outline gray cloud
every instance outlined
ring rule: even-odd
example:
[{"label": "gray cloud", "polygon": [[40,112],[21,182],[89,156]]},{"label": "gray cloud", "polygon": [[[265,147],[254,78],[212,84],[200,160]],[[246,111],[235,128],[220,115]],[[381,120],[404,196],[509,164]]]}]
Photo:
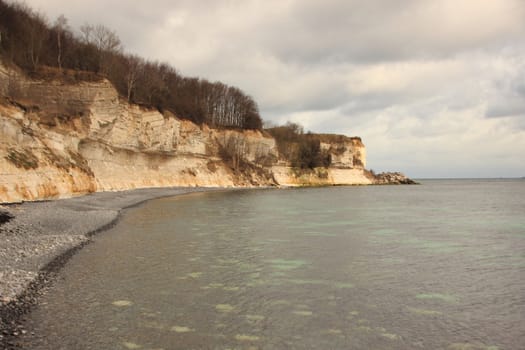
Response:
[{"label": "gray cloud", "polygon": [[328,62],[332,61],[379,62],[405,59],[445,57],[468,49],[501,47],[508,40],[519,38],[525,27],[520,21],[525,10],[524,2],[514,1],[484,2],[474,1],[365,1],[331,0],[320,2],[295,2],[286,15],[272,20],[270,29],[262,31],[263,42],[281,58],[305,62]]},{"label": "gray cloud", "polygon": [[486,116],[490,118],[507,117],[512,117],[525,118],[525,62],[521,61],[516,64],[511,71],[497,77],[493,83],[493,92],[488,98],[488,105],[486,113]]},{"label": "gray cloud", "polygon": [[480,1],[476,0],[324,0],[284,0],[222,1],[158,0],[130,2],[126,0],[93,0],[89,2],[74,2],[62,0],[25,0],[29,5],[42,10],[51,20],[63,13],[75,28],[84,23],[101,23],[117,31],[128,50],[148,58],[169,62],[183,73],[222,81],[239,86],[257,100],[264,118],[277,122],[296,121],[313,131],[343,133],[362,136],[367,146],[370,166],[377,170],[402,170],[413,176],[524,176],[525,169],[525,74],[525,2],[521,0]]}]

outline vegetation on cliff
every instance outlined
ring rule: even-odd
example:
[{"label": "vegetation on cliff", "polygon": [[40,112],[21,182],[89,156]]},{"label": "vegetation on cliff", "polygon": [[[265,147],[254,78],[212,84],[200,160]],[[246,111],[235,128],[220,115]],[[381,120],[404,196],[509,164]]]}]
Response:
[{"label": "vegetation on cliff", "polygon": [[[290,163],[292,167],[304,169],[313,169],[319,167],[329,167],[331,164],[331,155],[329,151],[321,149],[321,142],[326,139],[329,135],[315,134],[309,132],[305,133],[303,127],[298,124],[289,122],[281,126],[276,126],[265,129],[276,141],[279,153],[283,157]],[[345,136],[339,135],[332,135],[333,138],[346,138]]]},{"label": "vegetation on cliff", "polygon": [[[237,88],[218,82],[212,83],[204,79],[184,77],[168,64],[147,61],[135,55],[126,54],[116,33],[101,25],[84,25],[76,33],[69,27],[66,17],[60,16],[51,26],[43,15],[20,3],[8,3],[4,0],[0,0],[0,56],[4,62],[16,65],[33,79],[55,80],[70,83],[108,79],[117,90],[122,98],[136,104],[168,111],[181,118],[190,120],[198,124],[204,123],[216,128],[262,129],[262,123],[256,102]],[[300,125],[289,123],[283,126],[268,128],[267,132],[276,139],[281,158],[294,168],[307,170],[331,165],[331,150],[323,149],[320,143],[338,141],[346,136],[305,133]],[[222,146],[220,154],[235,169],[246,168],[244,159],[245,145],[237,140],[230,140]],[[14,152],[9,159],[18,166],[33,164]],[[13,86],[7,89],[8,96],[16,103],[18,90],[14,81]],[[277,160],[266,158],[257,160],[258,164],[270,165]],[[72,114],[82,114],[76,111]]]},{"label": "vegetation on cliff", "polygon": [[[6,0],[0,0],[0,61],[2,65],[2,94],[8,98],[3,101],[24,111],[24,118],[38,120],[36,126],[68,132],[91,124],[93,98],[88,87],[93,86],[100,90],[104,107],[98,106],[99,119],[93,124],[96,135],[113,135],[118,142],[116,146],[136,147],[141,151],[147,148],[150,155],[159,151],[163,158],[167,149],[174,152],[173,135],[191,139],[186,146],[193,152],[217,158],[204,163],[207,167],[188,166],[181,170],[174,165],[174,173],[198,177],[197,167],[205,173],[214,174],[220,170],[216,164],[221,164],[234,174],[233,178],[257,176],[251,183],[277,183],[269,169],[275,168],[285,183],[288,175],[278,169],[292,167],[294,174],[315,174],[319,178],[340,183],[353,183],[361,180],[342,178],[341,170],[352,169],[365,172],[366,153],[360,138],[338,135],[306,133],[301,125],[293,123],[269,127],[264,130],[256,102],[238,88],[197,78],[184,77],[168,64],[148,61],[125,52],[116,32],[100,25],[83,25],[77,32],[71,29],[66,18],[60,15],[52,24],[41,14],[22,4]],[[44,144],[43,150],[27,149],[22,145],[8,145],[2,158],[20,170],[33,170],[51,165],[68,173],[72,172],[91,180],[95,175],[89,160],[80,148],[82,144],[63,150]],[[119,126],[112,131],[120,114],[114,111],[120,106],[130,113],[153,113],[139,126],[139,130],[122,143],[118,132],[126,127]],[[248,132],[221,130],[207,139],[201,135],[205,129],[202,124],[221,129],[253,129],[262,140],[264,134],[272,136],[274,140],[254,145],[247,141]],[[193,131],[180,134],[179,123],[173,116],[192,121]],[[23,120],[22,134],[33,137],[32,120]],[[165,133],[166,139],[162,143],[157,139],[166,125],[171,132]],[[336,179],[329,176],[329,167],[337,170]],[[371,173],[364,183],[377,181]],[[155,108],[164,114],[150,109]]]},{"label": "vegetation on cliff", "polygon": [[168,64],[148,61],[135,55],[125,53],[119,38],[115,32],[101,25],[83,25],[77,33],[69,27],[65,16],[60,16],[52,25],[47,21],[45,16],[20,3],[10,3],[0,0],[0,55],[4,61],[14,63],[32,77],[40,79],[61,79],[79,81],[109,79],[119,92],[121,96],[130,102],[169,111],[181,118],[190,120],[198,124],[205,123],[213,127],[249,129],[261,129],[262,123],[257,104],[253,99],[238,88],[226,85],[220,82],[210,82],[204,79],[185,77]]}]

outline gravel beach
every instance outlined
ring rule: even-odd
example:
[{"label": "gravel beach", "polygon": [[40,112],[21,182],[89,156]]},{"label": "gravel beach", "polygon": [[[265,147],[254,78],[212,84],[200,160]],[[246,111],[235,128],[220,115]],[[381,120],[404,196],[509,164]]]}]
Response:
[{"label": "gravel beach", "polygon": [[0,345],[2,349],[16,348],[16,335],[26,332],[18,324],[22,317],[36,301],[38,295],[65,262],[79,249],[89,241],[92,235],[108,228],[117,222],[122,211],[151,199],[204,191],[217,190],[212,188],[151,188],[117,192],[101,192],[73,198],[39,202],[27,202],[19,204],[0,205]]}]

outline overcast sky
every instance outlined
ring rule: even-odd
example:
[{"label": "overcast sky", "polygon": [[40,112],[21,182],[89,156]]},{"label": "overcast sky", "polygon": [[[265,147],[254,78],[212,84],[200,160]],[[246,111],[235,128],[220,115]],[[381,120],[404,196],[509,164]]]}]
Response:
[{"label": "overcast sky", "polygon": [[154,60],[169,62],[183,74],[217,80],[240,87],[258,102],[263,119],[279,123],[290,121],[301,123],[307,130],[361,136],[368,151],[368,167],[377,171],[398,170],[412,177],[525,177],[525,0],[334,0],[157,0],[141,1],[119,0],[26,0],[27,4],[45,14],[50,22],[63,13],[74,30],[85,23],[106,25],[118,33],[127,51]]}]

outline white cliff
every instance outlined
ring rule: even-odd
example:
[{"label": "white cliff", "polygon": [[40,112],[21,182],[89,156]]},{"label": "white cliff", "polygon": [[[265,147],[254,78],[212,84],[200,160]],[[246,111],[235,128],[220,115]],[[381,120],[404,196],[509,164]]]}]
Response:
[{"label": "white cliff", "polygon": [[240,186],[356,184],[370,184],[374,181],[366,173],[366,150],[359,138],[342,138],[322,140],[321,147],[330,152],[333,166],[306,172],[298,172],[279,159],[275,139],[258,131],[251,130],[245,131],[212,129],[205,125],[200,126],[171,114],[130,104],[120,98],[114,87],[106,80],[78,82],[31,80],[13,68],[0,65],[0,202],[9,202],[66,197],[97,191],[112,191],[148,187],[189,186]]}]

